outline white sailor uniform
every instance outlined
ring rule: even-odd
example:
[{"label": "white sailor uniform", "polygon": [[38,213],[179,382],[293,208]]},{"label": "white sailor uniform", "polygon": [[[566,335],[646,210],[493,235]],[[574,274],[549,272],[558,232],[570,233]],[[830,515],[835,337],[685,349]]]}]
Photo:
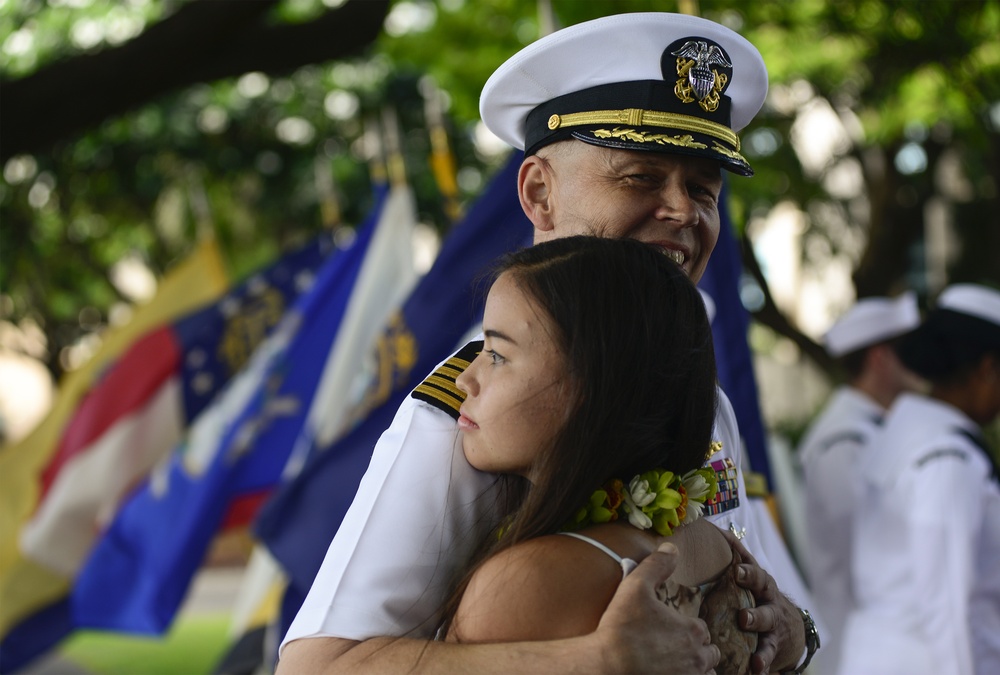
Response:
[{"label": "white sailor uniform", "polygon": [[954,407],[923,396],[904,394],[899,397],[885,419],[883,430],[873,438],[861,470],[864,491],[855,530],[852,572],[859,606],[848,618],[839,672],[854,675],[866,673],[917,675],[923,673],[963,675],[1000,673],[1000,484],[976,424]]},{"label": "white sailor uniform", "polygon": [[884,411],[880,405],[862,392],[850,386],[840,386],[834,392],[823,410],[811,425],[799,446],[798,453],[803,467],[805,512],[807,527],[807,545],[803,562],[813,598],[826,625],[827,632],[822,635],[823,647],[815,656],[821,674],[835,673],[844,625],[853,605],[850,573],[853,512],[860,496],[858,468],[862,458],[862,449],[878,430]]}]

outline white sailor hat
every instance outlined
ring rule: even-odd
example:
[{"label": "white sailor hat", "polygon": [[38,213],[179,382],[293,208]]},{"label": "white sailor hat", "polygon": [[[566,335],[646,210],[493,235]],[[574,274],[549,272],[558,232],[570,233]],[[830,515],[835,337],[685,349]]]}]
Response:
[{"label": "white sailor hat", "polygon": [[943,326],[942,330],[968,338],[976,342],[1000,349],[1000,291],[976,284],[955,284],[946,288],[938,298],[935,309],[932,313],[938,326]]},{"label": "white sailor hat", "polygon": [[823,337],[823,341],[828,353],[836,358],[867,347],[896,338],[915,329],[921,321],[915,293],[907,292],[894,299],[882,297],[865,298],[859,301],[841,317],[835,323]]},{"label": "white sailor hat", "polygon": [[936,305],[938,309],[948,310],[978,318],[990,323],[1000,326],[1000,291],[983,286],[972,284],[956,284],[946,288],[939,297]]},{"label": "white sailor hat", "polygon": [[897,350],[899,357],[907,367],[924,377],[933,380],[955,372],[979,357],[984,349],[990,351],[1000,350],[1000,291],[983,286],[971,284],[956,284],[945,289],[921,326],[905,338]]},{"label": "white sailor hat", "polygon": [[754,173],[740,151],[739,132],[761,108],[767,91],[767,71],[758,50],[739,34],[712,21],[688,15],[664,13],[632,13],[606,17],[574,25],[544,37],[511,56],[486,82],[480,100],[480,114],[487,127],[504,141],[530,155],[549,143],[571,138],[606,147],[684,154],[715,159],[730,171],[748,176]]}]

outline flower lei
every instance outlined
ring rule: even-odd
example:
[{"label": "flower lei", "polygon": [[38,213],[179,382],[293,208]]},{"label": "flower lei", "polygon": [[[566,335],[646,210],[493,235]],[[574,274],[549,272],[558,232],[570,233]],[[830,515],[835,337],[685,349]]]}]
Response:
[{"label": "flower lei", "polygon": [[662,536],[670,536],[676,527],[695,521],[701,516],[705,502],[712,499],[718,491],[718,479],[715,471],[708,467],[701,467],[680,476],[670,471],[655,469],[633,477],[626,488],[620,479],[612,479],[592,494],[588,502],[563,529],[567,531],[577,530],[591,525],[616,521],[623,510],[631,524],[641,530],[652,529]]}]

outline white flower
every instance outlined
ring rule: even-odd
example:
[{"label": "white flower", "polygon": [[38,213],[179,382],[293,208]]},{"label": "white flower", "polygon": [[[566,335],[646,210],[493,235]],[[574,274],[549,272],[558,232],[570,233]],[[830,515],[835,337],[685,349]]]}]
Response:
[{"label": "white flower", "polygon": [[649,482],[637,476],[631,480],[626,494],[626,498],[630,498],[633,503],[640,508],[644,507],[653,502],[656,498],[656,493],[649,491]]},{"label": "white flower", "polygon": [[689,499],[686,506],[685,517],[682,522],[682,524],[688,524],[700,518],[704,507],[702,503],[694,501]]},{"label": "white flower", "polygon": [[709,490],[709,485],[703,476],[695,470],[684,476],[682,483],[688,495],[689,502],[694,501],[703,501],[707,495]]},{"label": "white flower", "polygon": [[652,525],[652,521],[650,517],[644,513],[636,503],[631,493],[632,484],[637,481],[633,480],[630,484],[630,490],[624,492],[623,497],[624,505],[624,509],[628,515],[629,523],[641,530],[649,529]]},{"label": "white flower", "polygon": [[629,523],[641,530],[652,528],[652,519],[640,510],[636,509],[629,510]]}]

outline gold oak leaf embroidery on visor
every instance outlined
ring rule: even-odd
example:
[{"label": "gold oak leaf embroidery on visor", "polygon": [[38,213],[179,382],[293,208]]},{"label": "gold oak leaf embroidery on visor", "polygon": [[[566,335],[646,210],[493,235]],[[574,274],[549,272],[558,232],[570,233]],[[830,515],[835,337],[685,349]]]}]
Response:
[{"label": "gold oak leaf embroidery on visor", "polygon": [[619,139],[623,138],[631,141],[641,143],[652,142],[662,145],[669,145],[699,149],[707,149],[706,144],[695,141],[691,135],[675,136],[664,134],[657,134],[629,129],[616,128],[611,130],[599,129],[592,131],[593,135],[598,138],[612,138]]}]

